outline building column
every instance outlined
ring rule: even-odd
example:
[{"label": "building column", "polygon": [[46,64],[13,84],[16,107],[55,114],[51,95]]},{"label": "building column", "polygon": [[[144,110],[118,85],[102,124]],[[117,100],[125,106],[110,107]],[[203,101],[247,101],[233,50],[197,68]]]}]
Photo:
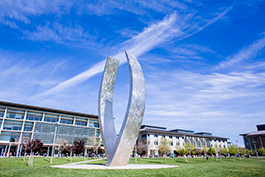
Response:
[{"label": "building column", "polygon": [[16,157],[19,157],[20,144],[17,145]]},{"label": "building column", "polygon": [[87,156],[87,148],[85,146],[85,151],[84,156]]},{"label": "building column", "polygon": [[250,141],[251,137],[248,137],[249,142],[250,146],[250,150],[252,150],[253,152],[252,146],[251,139]]},{"label": "building column", "polygon": [[11,143],[9,143],[9,145],[7,155],[9,158],[10,147],[11,149]]},{"label": "building column", "polygon": [[4,157],[7,157],[6,152],[7,154],[7,148],[8,148],[6,144],[4,152]]},{"label": "building column", "polygon": [[259,136],[262,149],[263,148],[264,148],[261,136]]}]

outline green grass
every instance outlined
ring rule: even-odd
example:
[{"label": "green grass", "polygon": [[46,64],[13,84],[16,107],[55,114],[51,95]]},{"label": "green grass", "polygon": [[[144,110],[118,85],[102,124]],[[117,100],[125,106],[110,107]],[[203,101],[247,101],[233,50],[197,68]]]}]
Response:
[{"label": "green grass", "polygon": [[[215,158],[209,158],[208,162],[205,161],[205,158],[190,158],[187,164],[183,158],[166,159],[162,161],[165,164],[177,165],[181,166],[177,168],[159,169],[152,169],[130,170],[90,170],[72,169],[68,169],[50,168],[50,158],[34,158],[34,167],[27,167],[27,157],[26,161],[22,161],[22,158],[0,158],[0,176],[50,176],[54,177],[59,176],[145,176],[143,177],[152,176],[197,176],[195,177],[203,176],[203,177],[207,176],[211,177],[216,176],[238,176],[242,177],[247,176],[265,176],[265,160],[263,159],[258,160],[254,159],[248,159],[242,158],[242,160],[236,159],[234,163],[233,158],[223,158],[221,163],[220,159],[217,162]],[[151,158],[149,159],[137,159],[137,164],[161,164],[161,158]],[[53,158],[53,165],[57,165],[61,164],[70,163],[68,158]],[[98,160],[90,163],[106,163],[106,160]],[[73,162],[83,161],[83,158],[73,158]],[[130,159],[130,164],[134,164],[135,159]]]}]

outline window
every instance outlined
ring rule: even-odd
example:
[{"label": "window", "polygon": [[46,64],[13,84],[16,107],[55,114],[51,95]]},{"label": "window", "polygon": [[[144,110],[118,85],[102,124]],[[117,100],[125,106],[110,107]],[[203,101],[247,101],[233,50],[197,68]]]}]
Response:
[{"label": "window", "polygon": [[0,117],[3,117],[4,115],[5,109],[4,108],[0,108]]},{"label": "window", "polygon": [[154,145],[158,145],[158,141],[154,141]]},{"label": "window", "polygon": [[173,146],[173,142],[171,142],[171,146]]},{"label": "window", "polygon": [[58,122],[58,119],[56,118],[46,117],[45,115],[44,120],[46,122]]},{"label": "window", "polygon": [[176,137],[176,139],[179,139],[179,137]]},{"label": "window", "polygon": [[26,143],[27,141],[28,143],[29,138],[30,140],[31,134],[29,133],[23,133],[22,136],[22,142]]},{"label": "window", "polygon": [[6,120],[4,123],[3,129],[6,130],[11,130],[20,131],[22,127],[22,122],[20,121],[16,121]]},{"label": "window", "polygon": [[89,127],[94,127],[98,128],[99,126],[99,124],[97,120],[89,120]]},{"label": "window", "polygon": [[62,120],[61,118],[60,123],[65,124],[73,124],[73,120],[63,119]]},{"label": "window", "polygon": [[23,119],[24,118],[24,114],[16,113],[9,112],[6,114],[6,118],[19,119]]},{"label": "window", "polygon": [[162,135],[163,138],[165,138],[165,135]]},{"label": "window", "polygon": [[96,137],[99,137],[100,133],[100,130],[98,129],[96,129]]},{"label": "window", "polygon": [[159,136],[156,134],[155,133],[154,138],[157,138]]},{"label": "window", "polygon": [[146,138],[148,136],[146,134],[142,134],[142,138]]},{"label": "window", "polygon": [[75,125],[86,126],[86,122],[80,121],[75,121]]},{"label": "window", "polygon": [[172,136],[169,136],[169,139],[172,139]]},{"label": "window", "polygon": [[2,132],[0,138],[0,140],[11,142],[18,142],[19,141],[20,133],[12,132]]},{"label": "window", "polygon": [[32,112],[27,112],[26,120],[39,121],[41,121],[42,117],[42,113]]}]

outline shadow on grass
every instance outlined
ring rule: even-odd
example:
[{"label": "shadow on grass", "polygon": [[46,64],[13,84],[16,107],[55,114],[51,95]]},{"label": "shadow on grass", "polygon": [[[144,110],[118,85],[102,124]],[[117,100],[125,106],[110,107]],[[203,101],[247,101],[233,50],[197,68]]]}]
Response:
[{"label": "shadow on grass", "polygon": [[45,158],[42,160],[49,162],[50,164],[50,160],[49,160]]},{"label": "shadow on grass", "polygon": [[188,164],[186,163],[188,162],[183,159],[176,159],[178,160],[175,160],[175,162],[182,163]]}]

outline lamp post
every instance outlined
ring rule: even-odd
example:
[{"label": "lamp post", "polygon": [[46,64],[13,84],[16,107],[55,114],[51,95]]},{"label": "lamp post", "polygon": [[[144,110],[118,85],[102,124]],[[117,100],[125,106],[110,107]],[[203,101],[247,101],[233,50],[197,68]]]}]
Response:
[{"label": "lamp post", "polygon": [[235,141],[237,145],[238,151],[238,155],[241,161],[241,156],[239,150],[238,140],[235,140]]}]

